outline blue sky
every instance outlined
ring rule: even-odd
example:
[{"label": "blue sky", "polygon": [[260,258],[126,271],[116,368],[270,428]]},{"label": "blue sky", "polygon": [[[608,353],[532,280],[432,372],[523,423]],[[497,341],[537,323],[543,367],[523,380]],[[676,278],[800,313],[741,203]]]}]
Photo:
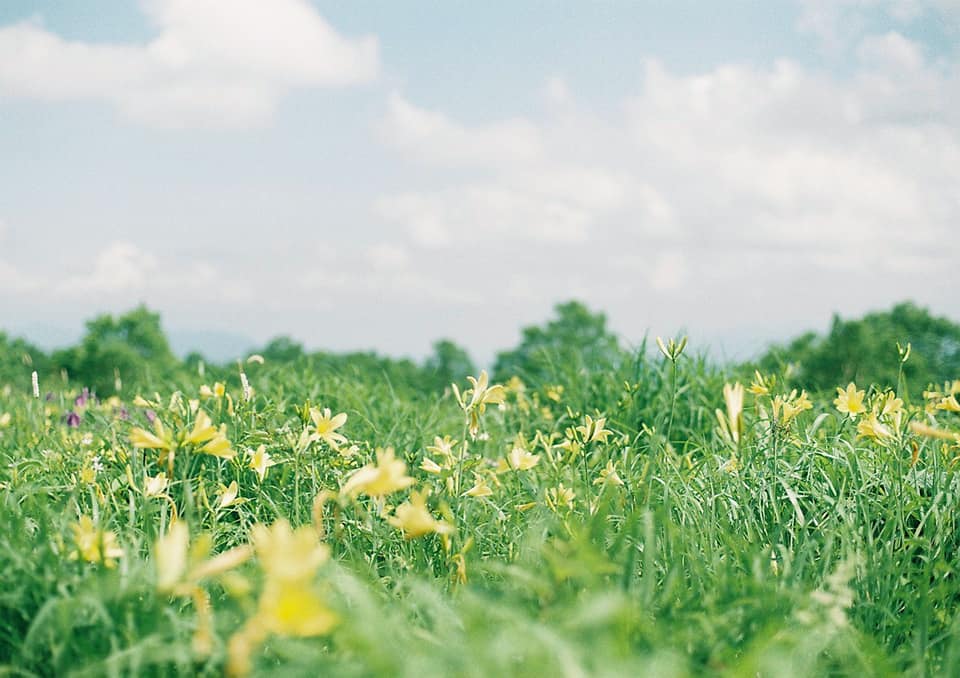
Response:
[{"label": "blue sky", "polygon": [[182,334],[209,331],[211,347],[229,333],[261,342],[281,332],[323,349],[373,348],[395,354],[424,355],[437,337],[452,337],[483,360],[517,341],[520,326],[545,319],[554,303],[574,296],[605,312],[626,340],[686,330],[698,344],[736,355],[803,329],[824,327],[833,311],[851,315],[908,298],[960,319],[954,283],[960,219],[960,3],[948,0],[745,2],[654,2],[406,3],[215,0],[12,2],[0,4],[0,327],[41,337],[71,337],[91,315],[144,302],[162,312],[166,326]]}]

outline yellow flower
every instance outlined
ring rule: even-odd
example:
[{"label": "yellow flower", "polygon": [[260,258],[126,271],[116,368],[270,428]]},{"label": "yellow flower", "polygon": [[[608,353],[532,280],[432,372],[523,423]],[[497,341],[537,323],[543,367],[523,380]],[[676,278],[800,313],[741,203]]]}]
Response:
[{"label": "yellow flower", "polygon": [[467,415],[468,430],[472,438],[476,438],[479,432],[480,418],[489,403],[504,406],[506,394],[504,387],[500,385],[488,385],[489,379],[486,371],[481,371],[480,378],[466,377],[473,387],[461,393],[456,384],[451,384],[456,399],[460,407]]},{"label": "yellow flower", "polygon": [[145,449],[153,449],[171,451],[174,447],[174,441],[171,433],[165,429],[160,419],[156,418],[153,423],[155,434],[138,427],[131,430],[129,438],[134,448]]},{"label": "yellow flower", "polygon": [[562,398],[565,388],[561,385],[551,385],[545,387],[545,393],[547,398],[556,402],[560,402]]},{"label": "yellow flower", "polygon": [[514,445],[505,459],[498,460],[497,473],[503,473],[510,470],[519,471],[524,471],[533,468],[538,464],[540,457],[529,452],[519,443]]},{"label": "yellow flower", "polygon": [[165,493],[169,483],[167,476],[163,471],[154,476],[146,476],[144,486],[144,495],[148,497],[159,497]]},{"label": "yellow flower", "polygon": [[218,508],[223,509],[231,506],[240,504],[245,502],[245,499],[238,497],[239,489],[237,481],[233,480],[229,486],[220,485],[220,492],[217,504]]},{"label": "yellow flower", "polygon": [[617,473],[614,463],[612,461],[608,461],[604,469],[600,470],[599,477],[592,481],[594,485],[609,483],[616,486],[623,486],[624,482]]},{"label": "yellow flower", "polygon": [[715,412],[720,425],[720,430],[727,438],[735,443],[739,443],[743,429],[743,402],[745,389],[738,381],[733,387],[729,383],[724,384],[723,392],[726,408],[726,419],[720,409]]},{"label": "yellow flower", "polygon": [[0,416],[0,428],[4,428],[10,425],[12,418],[10,413],[7,412]]},{"label": "yellow flower", "polygon": [[858,391],[855,383],[851,382],[845,389],[837,387],[838,396],[833,402],[839,412],[846,414],[852,419],[865,412],[866,408],[864,404],[865,391],[861,390]]},{"label": "yellow flower", "polygon": [[492,495],[493,491],[489,486],[485,478],[479,474],[475,474],[475,482],[474,486],[467,490],[463,495],[477,498],[486,497]]},{"label": "yellow flower", "polygon": [[316,440],[322,439],[330,445],[334,450],[338,449],[340,444],[347,442],[347,437],[335,432],[347,422],[347,413],[339,413],[333,417],[330,409],[326,408],[321,411],[317,408],[310,408],[310,416],[314,423],[315,432],[311,439]]},{"label": "yellow flower", "polygon": [[751,384],[747,391],[756,396],[764,396],[769,395],[773,380],[772,378],[768,380],[757,370],[755,370],[754,380]]},{"label": "yellow flower", "polygon": [[443,469],[440,465],[428,457],[424,457],[420,466],[421,469],[429,473],[434,474],[440,474]]},{"label": "yellow flower", "polygon": [[570,489],[565,487],[563,483],[559,483],[557,487],[548,489],[545,496],[546,505],[556,512],[562,507],[569,509],[573,507],[574,500],[576,496],[574,492]]},{"label": "yellow flower", "polygon": [[936,405],[936,409],[952,412],[960,412],[960,402],[958,402],[956,395],[951,395],[946,397],[945,397]]},{"label": "yellow flower", "polygon": [[910,424],[911,431],[919,435],[932,438],[960,443],[960,433],[943,429],[936,428],[924,423],[915,421]]},{"label": "yellow flower", "polygon": [[193,428],[189,433],[184,436],[183,443],[190,444],[198,445],[206,442],[217,436],[218,431],[205,411],[198,409]]},{"label": "yellow flower", "polygon": [[436,436],[434,441],[434,445],[425,447],[427,451],[435,455],[442,456],[446,465],[451,465],[455,462],[455,458],[453,450],[458,441],[454,440],[449,436],[440,437]]},{"label": "yellow flower", "polygon": [[903,410],[903,401],[892,392],[885,393],[880,402],[881,406],[881,410],[880,415],[885,417],[900,414]]},{"label": "yellow flower", "polygon": [[269,581],[301,584],[311,581],[317,569],[329,559],[329,547],[319,542],[315,530],[307,524],[294,530],[285,519],[279,519],[270,527],[259,524],[251,528],[251,540],[261,567]]},{"label": "yellow flower", "polygon": [[794,389],[788,396],[777,395],[771,403],[773,411],[774,417],[786,426],[799,414],[803,411],[812,409],[812,404],[804,390],[798,397]]},{"label": "yellow flower", "polygon": [[133,404],[138,407],[145,408],[149,408],[153,406],[153,404],[145,399],[139,394],[133,399]]},{"label": "yellow flower", "polygon": [[518,376],[514,375],[506,382],[505,388],[510,392],[521,394],[526,391],[526,386],[522,380]]},{"label": "yellow flower", "polygon": [[165,534],[155,542],[154,555],[158,590],[179,595],[188,595],[201,579],[223,574],[245,562],[252,554],[252,548],[248,545],[238,546],[211,558],[207,558],[211,541],[208,535],[202,535],[195,543],[193,549],[189,549],[190,538],[187,523],[178,520],[172,523]]},{"label": "yellow flower", "polygon": [[220,428],[215,437],[210,440],[200,448],[201,452],[214,456],[226,459],[232,459],[236,456],[236,452],[232,447],[230,442],[226,436],[226,424],[221,424]]},{"label": "yellow flower", "polygon": [[330,631],[337,622],[337,618],[311,586],[317,569],[329,559],[329,547],[318,542],[317,532],[311,526],[302,526],[294,531],[286,520],[280,519],[269,528],[257,524],[252,530],[252,541],[266,580],[255,617],[248,623],[268,633],[304,637],[324,634]]},{"label": "yellow flower", "polygon": [[271,458],[264,445],[260,445],[255,451],[248,449],[249,462],[248,467],[256,472],[261,482],[263,482],[267,474],[269,468],[277,464],[277,462]]},{"label": "yellow flower", "polygon": [[70,557],[74,559],[79,557],[90,563],[100,563],[109,568],[115,567],[117,558],[123,557],[124,552],[117,542],[117,536],[113,531],[97,529],[90,517],[85,515],[71,526],[77,550]]},{"label": "yellow flower", "polygon": [[597,441],[604,443],[612,432],[604,428],[606,419],[602,416],[595,421],[588,415],[584,416],[584,425],[579,426],[575,429],[580,433],[584,444]]},{"label": "yellow flower", "polygon": [[428,491],[419,492],[412,491],[409,501],[402,504],[395,509],[395,516],[388,518],[388,523],[401,530],[407,540],[416,538],[430,533],[449,534],[453,529],[447,524],[434,518],[426,507],[426,499]]},{"label": "yellow flower", "polygon": [[[478,379],[468,375],[467,379],[473,387],[465,391],[462,396],[456,384],[452,385],[454,393],[461,408],[467,412],[477,408],[482,415],[487,404],[502,404],[505,399],[505,388],[501,385],[489,385],[489,378],[487,372],[483,369]],[[469,402],[465,401],[468,395],[470,396]]]},{"label": "yellow flower", "polygon": [[173,591],[181,580],[187,568],[189,539],[189,529],[185,522],[177,520],[169,527],[166,533],[157,540],[154,551],[155,565],[157,576],[157,588],[161,591]]},{"label": "yellow flower", "polygon": [[857,427],[858,437],[869,437],[875,440],[880,440],[889,438],[893,435],[890,429],[879,421],[875,412],[871,412],[869,416],[860,422]]},{"label": "yellow flower", "polygon": [[261,595],[257,615],[257,619],[268,633],[299,637],[311,637],[329,633],[338,622],[338,617],[312,588],[297,584],[293,585],[268,581]]},{"label": "yellow flower", "polygon": [[341,488],[341,494],[354,497],[360,494],[365,494],[372,497],[381,497],[406,488],[415,483],[414,479],[406,475],[406,464],[401,460],[395,458],[395,450],[391,447],[376,450],[377,458],[377,463],[364,466],[353,473]]}]

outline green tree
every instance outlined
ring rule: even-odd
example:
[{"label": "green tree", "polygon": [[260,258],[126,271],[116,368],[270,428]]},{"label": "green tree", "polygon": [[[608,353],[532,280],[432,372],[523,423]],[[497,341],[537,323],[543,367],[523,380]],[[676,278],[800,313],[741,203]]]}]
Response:
[{"label": "green tree", "polygon": [[424,364],[425,376],[434,390],[441,390],[454,382],[462,382],[466,376],[475,374],[475,366],[466,350],[449,339],[436,341],[433,345],[433,354],[427,358]]},{"label": "green tree", "polygon": [[281,336],[273,339],[257,353],[263,356],[265,360],[271,363],[285,363],[294,362],[304,357],[305,353],[303,345],[286,336]]},{"label": "green tree", "polygon": [[875,384],[897,388],[900,375],[900,358],[897,346],[911,344],[912,352],[902,370],[902,376],[911,394],[917,397],[928,384],[937,384],[960,377],[960,326],[947,318],[932,316],[929,311],[910,302],[902,302],[889,311],[870,313],[859,319],[845,320],[835,314],[828,333],[822,337],[812,333],[805,334],[783,347],[774,347],[760,361],[765,369],[775,369],[789,363],[795,364],[795,382],[811,390],[829,390],[852,381],[862,385]]},{"label": "green tree", "polygon": [[45,372],[48,367],[49,358],[43,351],[21,338],[10,338],[5,332],[0,332],[0,385],[9,384],[17,389],[30,390],[30,375],[32,371]]},{"label": "green tree", "polygon": [[533,383],[556,380],[558,375],[569,374],[570,370],[595,369],[617,364],[623,355],[616,336],[608,330],[605,313],[592,313],[584,304],[577,301],[568,301],[554,307],[555,317],[542,326],[530,326],[523,329],[521,343],[517,348],[499,353],[494,368],[495,380],[504,380],[515,375]]},{"label": "green tree", "polygon": [[79,346],[55,354],[54,361],[60,367],[66,369],[71,379],[79,385],[91,387],[100,395],[114,394],[117,375],[127,387],[145,386],[153,379],[161,378],[170,374],[179,364],[169,345],[161,327],[160,316],[141,306],[116,318],[108,314],[101,315],[86,323],[87,331]]}]

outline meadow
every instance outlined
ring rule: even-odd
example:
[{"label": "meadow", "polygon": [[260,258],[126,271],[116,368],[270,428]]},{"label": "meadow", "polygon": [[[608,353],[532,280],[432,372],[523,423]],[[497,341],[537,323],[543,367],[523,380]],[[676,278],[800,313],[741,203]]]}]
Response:
[{"label": "meadow", "polygon": [[720,366],[680,336],[608,352],[602,331],[581,342],[544,342],[564,334],[550,325],[504,359],[492,374],[479,370],[428,387],[374,366],[361,368],[308,356],[283,361],[267,350],[221,368],[188,361],[173,372],[126,379],[112,369],[95,395],[64,370],[22,364],[0,384],[0,672],[12,676],[679,676],[960,675],[960,535],[957,512],[960,497],[960,373],[935,383],[908,383],[910,366],[924,359],[922,345],[900,343],[883,366],[896,378],[871,382],[838,371],[829,387],[809,387],[800,365],[786,361]]}]

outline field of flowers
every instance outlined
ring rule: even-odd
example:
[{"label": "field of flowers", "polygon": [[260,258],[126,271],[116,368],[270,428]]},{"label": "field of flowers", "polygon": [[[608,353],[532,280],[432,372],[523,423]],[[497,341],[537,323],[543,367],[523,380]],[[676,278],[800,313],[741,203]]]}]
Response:
[{"label": "field of flowers", "polygon": [[318,676],[650,676],[960,675],[960,479],[960,381],[929,387],[920,399],[893,388],[840,382],[832,393],[807,394],[785,375],[725,371],[696,356],[682,339],[637,352],[618,365],[557,371],[556,383],[526,384],[517,377],[493,383],[483,371],[432,395],[398,390],[388,380],[277,365],[255,354],[216,381],[201,369],[154,390],[101,398],[47,374],[2,387],[0,407],[0,674],[13,676],[230,675]]}]

